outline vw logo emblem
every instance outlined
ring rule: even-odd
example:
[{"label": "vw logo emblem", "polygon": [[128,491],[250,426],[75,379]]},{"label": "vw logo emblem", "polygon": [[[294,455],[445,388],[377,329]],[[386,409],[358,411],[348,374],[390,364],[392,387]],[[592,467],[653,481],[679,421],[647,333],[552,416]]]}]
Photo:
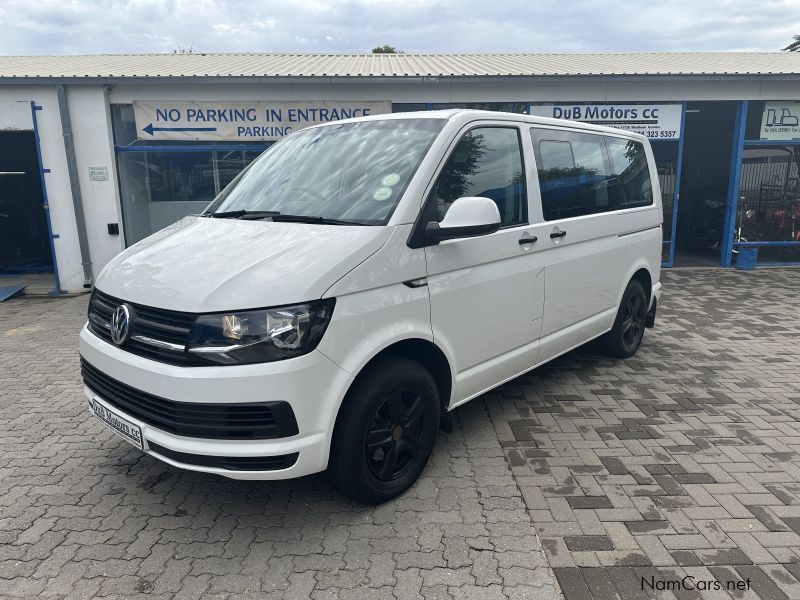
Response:
[{"label": "vw logo emblem", "polygon": [[122,345],[126,340],[128,336],[130,323],[130,312],[128,307],[125,303],[117,307],[112,314],[111,319],[110,329],[112,340],[116,345]]}]

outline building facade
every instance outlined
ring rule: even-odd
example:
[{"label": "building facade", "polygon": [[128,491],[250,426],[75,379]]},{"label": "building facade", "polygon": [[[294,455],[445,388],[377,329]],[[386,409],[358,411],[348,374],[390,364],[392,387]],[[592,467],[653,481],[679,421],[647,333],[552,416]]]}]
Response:
[{"label": "building facade", "polygon": [[0,57],[0,275],[52,271],[54,293],[89,289],[97,272],[119,251],[188,214],[199,212],[248,164],[279,138],[310,124],[366,114],[450,108],[476,108],[577,119],[639,131],[650,138],[656,156],[664,206],[663,266],[733,266],[743,250],[758,249],[758,265],[800,263],[800,53],[688,53],[678,54],[536,55],[155,55],[54,57]]}]

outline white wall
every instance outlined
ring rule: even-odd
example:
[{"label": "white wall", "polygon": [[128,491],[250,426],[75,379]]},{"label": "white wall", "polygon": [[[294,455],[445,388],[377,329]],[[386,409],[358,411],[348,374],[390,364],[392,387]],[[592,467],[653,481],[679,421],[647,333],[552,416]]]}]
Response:
[{"label": "white wall", "polygon": [[388,99],[394,102],[479,102],[502,101],[512,102],[541,101],[640,101],[796,99],[800,96],[800,83],[793,81],[758,79],[702,81],[675,80],[671,81],[646,80],[634,81],[553,79],[548,81],[515,79],[497,82],[460,82],[418,80],[378,81],[347,81],[331,79],[321,83],[281,83],[268,80],[252,83],[222,82],[218,83],[172,82],[122,82],[113,86],[110,96],[111,103],[131,103],[134,99],[175,100],[249,100],[257,99],[280,100],[379,100]]},{"label": "white wall", "polygon": [[[95,275],[123,246],[122,236],[112,236],[107,233],[107,223],[120,222],[116,170],[112,144],[109,108],[101,85],[67,86],[67,96],[72,124],[80,186],[83,198],[93,271]],[[0,127],[29,130],[33,128],[29,104],[31,99],[43,108],[37,114],[43,166],[51,171],[44,175],[53,233],[59,236],[54,242],[61,289],[72,293],[85,291],[83,273],[61,123],[55,86],[25,86],[9,85],[0,87]],[[104,182],[93,182],[89,180],[88,166],[108,166],[109,178]]]},{"label": "white wall", "polygon": [[30,102],[23,100],[12,100],[4,99],[0,94],[0,130],[32,130],[32,116]]},{"label": "white wall", "polygon": [[[118,223],[122,232],[122,219],[110,116],[110,106],[106,99],[102,86],[67,86],[67,96],[76,152],[76,159],[83,204],[93,272],[95,277],[106,263],[124,248],[123,235],[109,235],[107,224]],[[90,181],[89,167],[107,167],[109,178],[105,181]]]},{"label": "white wall", "polygon": [[21,101],[27,103],[34,101],[43,108],[37,114],[43,167],[51,170],[44,177],[53,233],[59,236],[54,242],[58,270],[62,289],[73,292],[83,291],[83,276],[65,153],[63,143],[62,131],[55,88],[51,86],[14,86],[0,86],[0,122],[4,128],[29,130],[33,128],[29,105],[27,115],[20,108],[8,109],[8,103]]},{"label": "white wall", "polygon": [[[388,81],[349,81],[333,79],[314,83],[282,83],[266,80],[240,83],[227,81],[207,82],[120,82],[110,85],[108,94],[99,84],[67,85],[67,93],[73,129],[79,178],[85,210],[93,271],[95,275],[123,246],[123,237],[107,234],[107,223],[122,223],[110,115],[110,103],[129,103],[135,99],[229,100],[246,99],[301,100],[390,100],[396,103],[431,102],[624,101],[734,100],[747,99],[800,99],[800,84],[795,81],[761,79],[702,81],[615,81],[516,79],[486,83],[477,80],[452,83],[427,79]],[[54,241],[62,288],[71,292],[82,291],[84,283],[56,93],[54,85],[0,85],[0,128],[32,129],[29,106],[24,103],[33,100],[44,108],[38,114],[43,165],[52,170],[45,178],[54,233],[60,236]],[[108,167],[108,181],[89,181],[89,167]]]}]

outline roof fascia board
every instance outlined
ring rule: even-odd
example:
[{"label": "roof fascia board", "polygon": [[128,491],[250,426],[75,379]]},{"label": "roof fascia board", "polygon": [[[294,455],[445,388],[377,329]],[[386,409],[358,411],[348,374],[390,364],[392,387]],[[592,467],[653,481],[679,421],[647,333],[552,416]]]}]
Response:
[{"label": "roof fascia board", "polygon": [[475,76],[286,76],[266,76],[262,77],[242,76],[185,76],[75,77],[8,77],[0,76],[0,85],[106,85],[167,82],[172,83],[308,83],[362,83],[366,81],[385,83],[478,83],[510,81],[616,81],[739,81],[747,80],[792,81],[800,80],[800,73],[755,73],[753,74],[673,74],[575,75],[497,75]]}]

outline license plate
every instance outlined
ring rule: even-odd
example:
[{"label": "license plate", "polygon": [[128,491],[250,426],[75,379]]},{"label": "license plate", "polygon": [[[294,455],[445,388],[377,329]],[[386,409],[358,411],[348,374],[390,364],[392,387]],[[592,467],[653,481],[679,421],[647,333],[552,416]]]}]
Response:
[{"label": "license plate", "polygon": [[92,413],[114,432],[133,445],[140,449],[143,449],[143,445],[141,428],[122,417],[112,410],[91,398],[89,402]]}]

